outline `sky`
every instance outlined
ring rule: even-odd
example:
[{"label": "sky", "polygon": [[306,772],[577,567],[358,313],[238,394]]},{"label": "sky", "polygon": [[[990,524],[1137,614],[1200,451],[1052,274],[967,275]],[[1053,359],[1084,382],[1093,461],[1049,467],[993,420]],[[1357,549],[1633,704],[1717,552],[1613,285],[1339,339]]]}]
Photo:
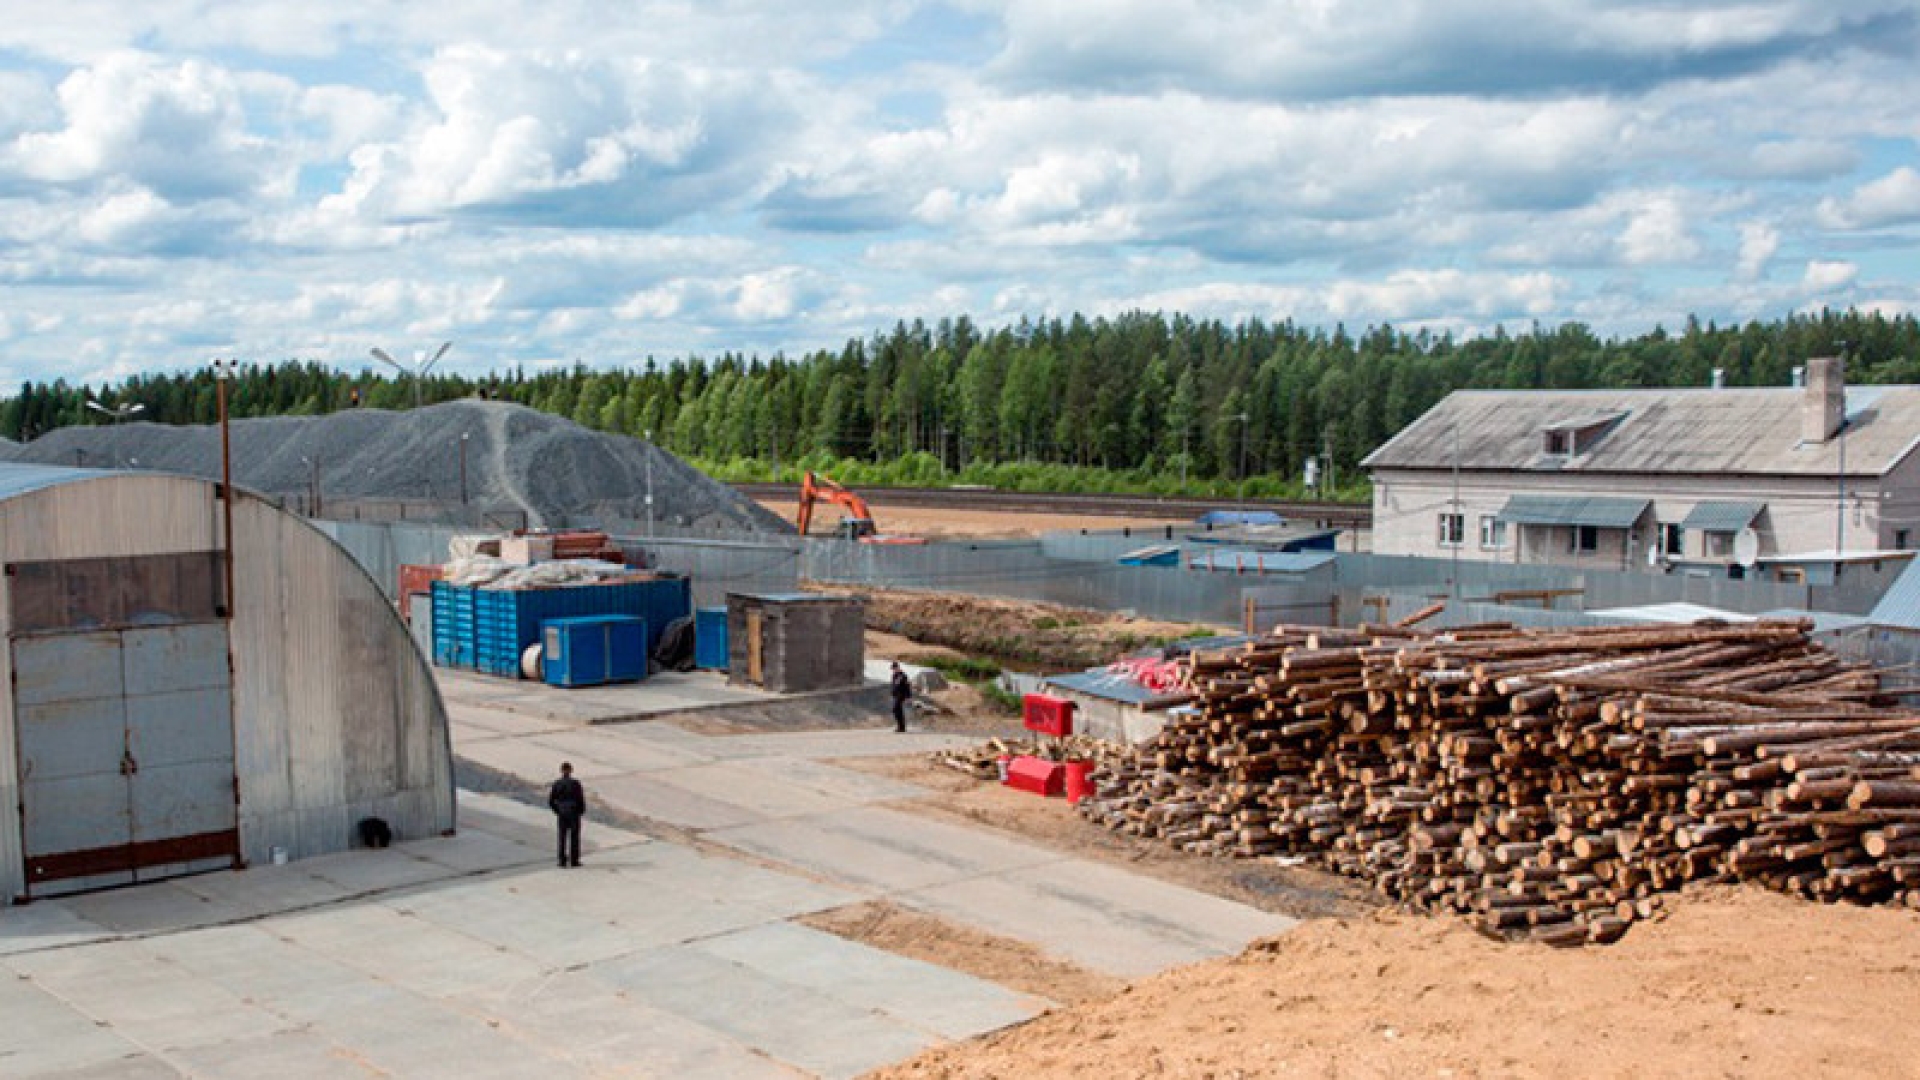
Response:
[{"label": "sky", "polygon": [[93,383],[203,364],[217,354],[263,363],[299,358],[357,371],[375,346],[404,359],[453,341],[441,368],[465,372],[834,348],[905,320],[968,316],[981,326],[1132,311],[1471,334],[1581,321],[1606,337],[1836,308],[1920,312],[1920,0],[1431,0],[835,0],[482,0],[405,4],[382,0],[71,0],[42,6],[0,23],[0,388],[28,379]]}]

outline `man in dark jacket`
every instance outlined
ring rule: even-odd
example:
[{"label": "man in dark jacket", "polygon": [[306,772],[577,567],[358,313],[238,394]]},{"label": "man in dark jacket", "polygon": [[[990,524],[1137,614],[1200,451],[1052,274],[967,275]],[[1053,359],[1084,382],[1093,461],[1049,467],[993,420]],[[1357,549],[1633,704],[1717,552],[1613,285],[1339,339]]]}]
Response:
[{"label": "man in dark jacket", "polygon": [[561,776],[550,786],[549,807],[556,814],[558,825],[558,858],[560,867],[580,867],[581,824],[586,807],[584,791],[580,782],[572,776],[571,763],[562,763]]},{"label": "man in dark jacket", "polygon": [[906,732],[905,708],[907,701],[911,699],[913,693],[910,680],[896,661],[891,667],[891,694],[893,715],[896,725],[896,732]]}]

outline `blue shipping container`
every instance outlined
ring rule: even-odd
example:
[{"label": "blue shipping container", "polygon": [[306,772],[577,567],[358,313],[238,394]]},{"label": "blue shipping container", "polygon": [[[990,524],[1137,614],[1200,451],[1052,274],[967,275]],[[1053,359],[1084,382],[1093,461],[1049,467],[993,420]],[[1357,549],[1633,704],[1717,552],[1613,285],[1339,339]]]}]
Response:
[{"label": "blue shipping container", "polygon": [[436,665],[473,669],[477,662],[474,642],[475,588],[452,585],[441,580],[432,583],[432,622],[433,658]]},{"label": "blue shipping container", "polygon": [[474,589],[468,642],[472,659],[467,663],[481,671],[508,677],[520,676],[520,659],[526,648],[541,640],[541,626],[546,620],[607,615],[632,615],[645,621],[646,653],[650,655],[669,622],[691,615],[690,581],[682,576],[655,580],[528,590]]},{"label": "blue shipping container", "polygon": [[642,680],[648,673],[647,622],[634,616],[588,616],[545,620],[542,626],[544,680],[551,685],[565,687],[590,686]]},{"label": "blue shipping container", "polygon": [[699,608],[695,613],[695,666],[702,669],[725,670],[729,667],[729,644],[727,620],[727,609],[723,607]]}]

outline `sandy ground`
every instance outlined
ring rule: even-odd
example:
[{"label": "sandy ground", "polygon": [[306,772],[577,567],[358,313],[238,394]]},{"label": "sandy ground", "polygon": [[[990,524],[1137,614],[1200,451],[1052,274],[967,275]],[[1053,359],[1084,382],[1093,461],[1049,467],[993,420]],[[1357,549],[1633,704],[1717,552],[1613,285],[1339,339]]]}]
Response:
[{"label": "sandy ground", "polygon": [[[1034,536],[1044,532],[1081,529],[1102,530],[1132,528],[1149,532],[1191,523],[1190,517],[1163,518],[1090,516],[1067,514],[1008,513],[888,506],[879,501],[870,501],[879,532],[936,539],[979,538],[1010,538]],[[816,508],[813,532],[829,533],[841,516],[836,506]],[[793,524],[798,508],[793,502],[759,500],[761,505]],[[1153,541],[1150,536],[1142,544]]]},{"label": "sandy ground", "polygon": [[1900,909],[1811,908],[1803,902],[1758,890],[1721,888],[1697,892],[1670,917],[1609,948],[1567,951],[1494,943],[1451,921],[1388,912],[1357,921],[1321,920],[1255,946],[1238,958],[1191,966],[1134,984],[1115,996],[1045,1015],[1019,1028],[937,1051],[871,1075],[884,1078],[1127,1076],[1254,1077],[1910,1077],[1920,1073],[1920,1029],[1910,1018],[1920,994],[1920,915]]},{"label": "sandy ground", "polygon": [[[820,926],[886,949],[953,967],[1060,1001],[1064,1007],[1017,1028],[934,1051],[872,1075],[877,1080],[1075,1076],[1260,1077],[1920,1077],[1920,1027],[1910,1017],[1920,998],[1920,911],[1816,905],[1749,886],[1701,888],[1674,897],[1670,914],[1609,947],[1562,950],[1492,941],[1455,919],[1385,909],[1352,883],[1316,871],[1259,860],[1207,859],[1089,826],[1064,803],[985,784],[921,756],[841,763],[910,781],[943,794],[901,808],[1001,828],[1059,848],[1310,921],[1235,958],[1193,966],[1121,987],[1012,943],[978,936],[913,913],[864,905],[820,915]],[[883,635],[870,646],[880,653],[928,647]],[[986,716],[971,721],[983,735],[1003,721]]]}]

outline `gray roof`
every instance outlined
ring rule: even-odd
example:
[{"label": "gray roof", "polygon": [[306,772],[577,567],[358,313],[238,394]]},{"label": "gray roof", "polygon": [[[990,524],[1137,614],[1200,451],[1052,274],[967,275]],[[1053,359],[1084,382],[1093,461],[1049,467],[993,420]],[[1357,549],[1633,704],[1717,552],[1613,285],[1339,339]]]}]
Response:
[{"label": "gray roof", "polygon": [[[1363,460],[1364,467],[1445,470],[1455,467],[1474,470],[1520,470],[1573,473],[1706,474],[1833,476],[1839,472],[1841,439],[1801,445],[1805,391],[1797,388],[1574,391],[1455,391]],[[1890,471],[1920,443],[1920,386],[1864,386],[1847,388],[1846,466],[1848,475],[1879,476]],[[1543,433],[1612,413],[1624,414],[1605,435],[1574,458],[1545,454]]]},{"label": "gray roof", "polygon": [[1716,532],[1737,532],[1750,526],[1765,505],[1757,502],[1730,502],[1708,501],[1697,504],[1687,515],[1681,523],[1683,529]]},{"label": "gray roof", "polygon": [[1885,592],[1868,617],[1871,622],[1880,625],[1920,629],[1920,559],[1915,559]]},{"label": "gray roof", "polygon": [[1331,552],[1318,551],[1306,552],[1282,552],[1235,548],[1193,554],[1187,564],[1193,569],[1255,573],[1309,573],[1336,561],[1337,555]]},{"label": "gray roof", "polygon": [[1650,503],[1648,499],[1525,495],[1513,495],[1499,513],[1498,519],[1522,525],[1563,525],[1629,528],[1648,510]]},{"label": "gray roof", "polygon": [[0,463],[0,501],[61,484],[108,476],[126,474],[108,471],[47,465]]}]

